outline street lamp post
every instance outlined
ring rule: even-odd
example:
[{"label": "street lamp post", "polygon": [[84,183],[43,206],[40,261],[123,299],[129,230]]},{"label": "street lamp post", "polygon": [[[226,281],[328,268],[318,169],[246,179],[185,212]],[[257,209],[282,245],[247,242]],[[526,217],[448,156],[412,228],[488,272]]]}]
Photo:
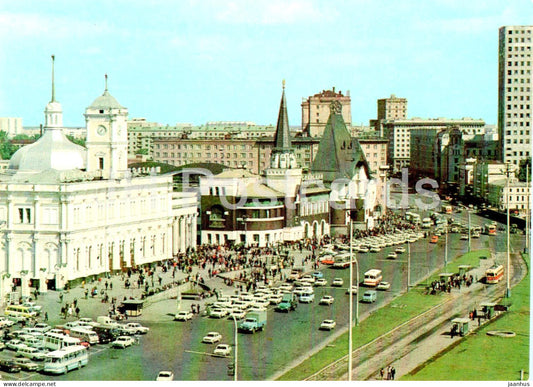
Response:
[{"label": "street lamp post", "polygon": [[[352,381],[353,353],[353,342],[352,344],[353,336],[353,291],[352,287],[353,281],[353,264],[355,261],[356,267],[356,271],[357,293],[358,295],[359,277],[359,270],[357,258],[354,256],[353,249],[353,225],[352,210],[351,208],[349,213],[350,217],[350,236],[349,240],[350,246],[350,258],[349,289],[348,287],[349,295],[349,334],[348,357],[348,381]],[[356,325],[359,326],[359,309],[358,302],[356,302]]]},{"label": "street lamp post", "polygon": [[233,313],[232,318],[233,316],[234,326],[234,336],[235,348],[234,367],[234,381],[238,381],[238,329],[236,317]]},{"label": "street lamp post", "polygon": [[507,218],[507,271],[506,275],[507,277],[506,292],[505,297],[511,297],[510,284],[510,221],[509,198],[509,184],[510,166],[509,162],[505,163],[506,168],[505,171],[507,179],[506,180],[506,202],[507,212],[506,210]]}]

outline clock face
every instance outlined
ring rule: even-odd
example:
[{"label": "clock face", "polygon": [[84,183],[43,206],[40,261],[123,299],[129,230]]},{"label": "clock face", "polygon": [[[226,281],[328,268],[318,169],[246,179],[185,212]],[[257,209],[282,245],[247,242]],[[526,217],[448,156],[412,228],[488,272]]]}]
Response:
[{"label": "clock face", "polygon": [[99,126],[97,130],[97,133],[100,135],[105,135],[107,131],[106,127],[104,126]]}]

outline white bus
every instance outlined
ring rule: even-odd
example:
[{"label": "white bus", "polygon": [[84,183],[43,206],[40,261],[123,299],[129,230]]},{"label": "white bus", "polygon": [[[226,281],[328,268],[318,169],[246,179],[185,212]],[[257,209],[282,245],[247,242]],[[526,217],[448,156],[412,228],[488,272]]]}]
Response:
[{"label": "white bus", "polygon": [[50,352],[46,355],[43,370],[46,373],[59,374],[63,373],[64,374],[73,369],[79,369],[88,364],[88,357],[87,348],[77,345]]},{"label": "white bus", "polygon": [[80,339],[80,340],[88,343],[92,345],[96,344],[99,342],[99,338],[97,334],[92,330],[84,328],[78,327],[77,327],[70,329],[70,331],[69,336]]},{"label": "white bus", "polygon": [[81,343],[80,339],[63,334],[56,333],[46,332],[43,339],[43,344],[44,348],[54,351],[54,350],[58,350],[66,347],[77,346]]},{"label": "white bus", "polygon": [[378,285],[382,280],[382,271],[378,269],[372,269],[364,273],[364,280],[363,284],[366,286],[372,286],[374,287]]}]

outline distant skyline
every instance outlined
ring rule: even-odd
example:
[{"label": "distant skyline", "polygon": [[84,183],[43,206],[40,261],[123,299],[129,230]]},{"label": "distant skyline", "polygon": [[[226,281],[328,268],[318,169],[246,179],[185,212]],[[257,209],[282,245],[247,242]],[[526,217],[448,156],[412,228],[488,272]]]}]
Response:
[{"label": "distant skyline", "polygon": [[408,117],[482,118],[489,124],[496,124],[498,87],[498,30],[502,25],[532,25],[533,0],[456,0],[410,1],[360,0],[348,1],[277,0],[89,1],[4,1],[0,2],[0,36],[2,57],[0,63],[0,117],[22,117],[24,126],[37,126],[44,121],[43,111],[51,96],[51,55],[55,55],[56,99],[62,104],[64,126],[85,126],[84,111],[104,90],[104,73],[109,75],[109,91],[129,112],[129,118],[142,117],[162,124],[189,123],[199,125],[211,121],[252,121],[258,124],[276,124],[283,80],[285,81],[290,126],[301,125],[301,99],[333,87],[345,93],[349,90],[352,101],[352,124],[366,124],[377,115],[376,100],[393,94],[408,99]]}]

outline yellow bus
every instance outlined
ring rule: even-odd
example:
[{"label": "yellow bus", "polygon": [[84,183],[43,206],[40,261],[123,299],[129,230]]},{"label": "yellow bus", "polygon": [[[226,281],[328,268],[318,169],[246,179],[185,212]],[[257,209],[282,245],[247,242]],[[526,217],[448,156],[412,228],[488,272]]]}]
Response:
[{"label": "yellow bus", "polygon": [[37,316],[37,314],[33,309],[33,308],[29,306],[17,305],[8,305],[5,309],[5,315],[8,316],[12,317],[18,320],[29,318],[33,318]]}]

